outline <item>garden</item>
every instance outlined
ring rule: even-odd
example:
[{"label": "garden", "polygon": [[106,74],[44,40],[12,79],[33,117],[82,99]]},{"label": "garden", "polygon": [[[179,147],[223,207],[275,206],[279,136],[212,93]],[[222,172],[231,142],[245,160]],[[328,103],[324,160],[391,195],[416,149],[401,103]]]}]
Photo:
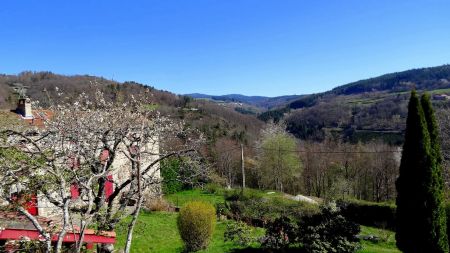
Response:
[{"label": "garden", "polygon": [[[335,207],[342,210],[338,213],[334,213],[330,208],[320,209],[318,205],[295,201],[285,197],[283,193],[262,191],[249,189],[243,193],[239,190],[224,190],[217,187],[208,186],[203,189],[186,190],[164,196],[162,201],[168,205],[161,204],[161,201],[155,202],[140,215],[137,223],[135,236],[132,246],[132,252],[185,252],[186,245],[183,241],[178,225],[180,213],[175,211],[163,211],[175,206],[182,208],[191,203],[204,203],[214,207],[216,211],[214,218],[215,226],[206,248],[196,252],[320,252],[320,248],[312,248],[304,245],[315,245],[325,250],[329,247],[344,247],[345,252],[400,252],[395,245],[395,233],[388,229],[389,220],[384,222],[371,224],[366,222],[369,217],[349,217],[348,212],[356,209],[356,201],[344,206],[343,202],[338,202]],[[116,230],[118,235],[117,250],[124,247],[126,235],[125,222],[118,225]],[[315,235],[320,234],[324,244],[319,244],[312,238],[303,238],[298,234],[308,235],[307,229],[323,227],[323,231],[314,231]],[[331,231],[325,231],[330,227],[335,230],[331,232],[334,238],[341,236],[340,240],[330,240],[325,235]],[[369,226],[360,225],[352,221],[358,219]],[[364,203],[362,208],[367,208],[368,203]],[[340,214],[344,215],[349,218],[344,218]],[[374,204],[375,208],[381,208]]]}]

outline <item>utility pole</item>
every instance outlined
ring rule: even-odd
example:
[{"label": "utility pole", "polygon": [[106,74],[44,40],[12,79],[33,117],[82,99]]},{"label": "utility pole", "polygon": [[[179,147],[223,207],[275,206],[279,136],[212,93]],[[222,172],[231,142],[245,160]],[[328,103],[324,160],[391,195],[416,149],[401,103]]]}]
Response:
[{"label": "utility pole", "polygon": [[242,176],[242,189],[245,189],[245,175],[244,158],[244,150],[242,142],[240,145],[241,145],[241,160]]}]

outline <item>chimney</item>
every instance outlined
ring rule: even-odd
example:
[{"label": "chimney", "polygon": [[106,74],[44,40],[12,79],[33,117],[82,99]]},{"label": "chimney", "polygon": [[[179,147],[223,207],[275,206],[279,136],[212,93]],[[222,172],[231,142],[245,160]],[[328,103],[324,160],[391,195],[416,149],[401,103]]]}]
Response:
[{"label": "chimney", "polygon": [[28,98],[20,98],[17,106],[16,112],[22,115],[22,117],[28,119],[32,119],[34,118],[32,113],[31,100]]}]

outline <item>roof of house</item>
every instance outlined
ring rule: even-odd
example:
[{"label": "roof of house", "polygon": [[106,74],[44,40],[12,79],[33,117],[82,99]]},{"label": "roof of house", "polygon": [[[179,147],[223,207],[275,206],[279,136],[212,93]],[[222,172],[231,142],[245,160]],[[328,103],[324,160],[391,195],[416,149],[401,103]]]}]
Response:
[{"label": "roof of house", "polygon": [[39,127],[43,127],[45,123],[45,121],[53,117],[54,113],[52,111],[48,110],[33,110],[32,115],[33,113],[33,119],[24,118],[25,121],[30,125],[36,126]]},{"label": "roof of house", "polygon": [[[18,240],[23,237],[27,237],[33,240],[43,239],[30,220],[24,215],[17,212],[5,211],[0,211],[0,240]],[[116,235],[114,231],[101,231],[97,232],[91,229],[85,229],[85,242],[90,243],[115,243],[115,239]],[[54,232],[52,238],[53,242],[57,240],[57,234],[60,230],[61,224],[59,221],[49,218],[38,216],[34,216],[45,230],[50,230]],[[72,226],[67,232],[64,242],[75,242],[79,237],[79,233],[80,231],[78,226]]]}]

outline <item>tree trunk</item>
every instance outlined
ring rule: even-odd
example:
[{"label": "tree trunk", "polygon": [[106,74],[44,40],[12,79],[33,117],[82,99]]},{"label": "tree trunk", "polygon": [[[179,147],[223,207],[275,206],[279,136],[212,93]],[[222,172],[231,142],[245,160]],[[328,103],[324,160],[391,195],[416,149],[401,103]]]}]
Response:
[{"label": "tree trunk", "polygon": [[32,215],[26,210],[22,207],[18,207],[18,211],[24,215],[31,221],[34,226],[45,239],[46,244],[46,248],[45,253],[51,253],[52,251],[51,239],[51,235],[44,230],[39,223],[36,218]]},{"label": "tree trunk", "polygon": [[62,250],[62,244],[67,231],[67,227],[69,224],[69,210],[68,210],[70,202],[70,199],[66,199],[64,202],[63,213],[63,224],[60,232],[58,236],[58,239],[56,245],[55,251],[56,253],[60,253]]},{"label": "tree trunk", "polygon": [[137,204],[136,208],[132,215],[132,220],[128,227],[128,231],[127,235],[126,244],[124,252],[126,253],[130,253],[131,245],[133,234],[134,228],[142,205],[143,199],[144,198],[140,197]]}]

